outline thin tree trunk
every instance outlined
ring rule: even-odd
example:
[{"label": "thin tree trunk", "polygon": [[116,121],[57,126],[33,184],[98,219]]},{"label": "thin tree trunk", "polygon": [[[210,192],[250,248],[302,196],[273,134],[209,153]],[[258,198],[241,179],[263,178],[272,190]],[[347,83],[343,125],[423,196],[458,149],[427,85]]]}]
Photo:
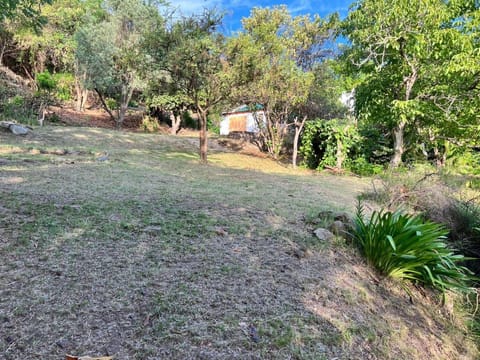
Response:
[{"label": "thin tree trunk", "polygon": [[118,113],[118,117],[116,123],[116,129],[119,130],[122,128],[125,118],[126,113],[128,108],[128,104],[125,104],[123,101],[120,105],[120,107]]},{"label": "thin tree trunk", "polygon": [[201,163],[205,164],[208,162],[207,157],[208,146],[207,131],[207,112],[203,110],[199,110],[200,126],[200,133],[199,137],[200,149],[200,159]]},{"label": "thin tree trunk", "polygon": [[3,60],[7,43],[8,42],[4,41],[3,42],[0,53],[0,66],[3,66]]},{"label": "thin tree trunk", "polygon": [[394,142],[393,147],[394,153],[392,157],[390,162],[390,166],[394,168],[399,166],[402,162],[402,156],[404,152],[404,129],[406,124],[405,121],[401,121],[398,125],[393,131],[393,138]]},{"label": "thin tree trunk", "polygon": [[116,122],[115,116],[113,114],[106,104],[102,95],[100,91],[96,88],[95,87],[95,91],[98,95],[104,109],[109,115],[112,121]]},{"label": "thin tree trunk", "polygon": [[300,123],[296,117],[295,119],[295,132],[293,144],[292,164],[295,169],[297,166],[298,146],[300,135],[303,129],[305,123],[307,119],[306,115]]},{"label": "thin tree trunk", "polygon": [[81,109],[81,111],[85,111],[85,108],[87,104],[89,94],[89,90],[87,89],[83,89],[82,94],[82,101],[80,105]]},{"label": "thin tree trunk", "polygon": [[171,135],[177,135],[178,131],[180,130],[181,120],[181,115],[174,112],[173,111],[170,115],[170,119],[172,124],[171,127],[170,131]]},{"label": "thin tree trunk", "polygon": [[88,90],[84,87],[84,83],[86,79],[86,73],[83,73],[80,80],[78,73],[75,76],[75,80],[76,102],[76,111],[83,112],[85,109],[86,104],[88,97]]},{"label": "thin tree trunk", "polygon": [[344,161],[343,144],[339,137],[338,139],[337,137],[337,141],[336,160],[336,168],[338,169],[342,169],[343,161]]}]

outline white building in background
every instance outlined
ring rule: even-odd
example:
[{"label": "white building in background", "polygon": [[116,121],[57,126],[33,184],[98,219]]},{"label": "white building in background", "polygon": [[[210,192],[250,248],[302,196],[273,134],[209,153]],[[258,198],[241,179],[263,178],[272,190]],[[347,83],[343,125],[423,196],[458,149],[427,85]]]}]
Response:
[{"label": "white building in background", "polygon": [[342,93],[339,100],[343,105],[347,107],[350,112],[353,113],[355,109],[355,89],[350,90],[352,91],[344,92]]},{"label": "white building in background", "polygon": [[257,110],[253,110],[247,105],[242,105],[230,111],[226,112],[222,114],[222,119],[220,123],[220,135],[228,135],[232,132],[242,132],[257,133],[259,130],[257,121],[265,121],[265,115],[262,106],[258,105],[256,106]]}]

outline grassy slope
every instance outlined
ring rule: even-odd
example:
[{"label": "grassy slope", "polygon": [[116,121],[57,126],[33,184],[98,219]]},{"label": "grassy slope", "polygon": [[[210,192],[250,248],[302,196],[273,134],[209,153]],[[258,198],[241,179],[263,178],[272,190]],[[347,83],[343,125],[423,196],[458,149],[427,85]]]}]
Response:
[{"label": "grassy slope", "polygon": [[[312,236],[312,228],[302,219],[321,209],[352,209],[355,197],[366,185],[360,179],[319,175],[287,169],[268,160],[214,150],[210,155],[211,165],[201,167],[196,160],[196,139],[114,132],[96,129],[54,127],[39,129],[24,139],[0,132],[0,352],[7,359],[16,359],[28,354],[30,358],[60,358],[66,354],[87,355],[115,354],[117,359],[186,359],[264,358],[285,359],[440,359],[475,358],[477,353],[454,320],[446,318],[443,310],[418,294],[419,300],[414,307],[397,285],[378,279],[345,243],[319,244]],[[109,151],[109,162],[95,162],[96,153]],[[298,258],[298,248],[308,247],[305,257]]]}]

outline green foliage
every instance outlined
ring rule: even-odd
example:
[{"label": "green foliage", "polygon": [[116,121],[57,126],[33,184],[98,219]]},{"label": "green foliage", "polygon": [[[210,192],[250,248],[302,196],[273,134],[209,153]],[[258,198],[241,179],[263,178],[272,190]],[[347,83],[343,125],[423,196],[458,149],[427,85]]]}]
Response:
[{"label": "green foliage", "polygon": [[[313,68],[326,55],[321,46],[328,40],[335,22],[335,16],[325,21],[317,15],[312,18],[308,15],[292,17],[286,6],[278,6],[271,8],[253,8],[250,17],[242,19],[243,31],[236,36],[229,39],[227,57],[230,63],[228,75],[234,85],[228,95],[233,103],[261,104],[265,112],[265,121],[258,121],[262,144],[274,158],[278,157],[283,146],[289,124],[293,122],[292,114],[298,114],[306,104],[314,87],[315,74]],[[318,78],[325,74],[320,68]]]},{"label": "green foliage", "polygon": [[108,98],[104,100],[106,104],[109,109],[118,109],[118,103],[116,99],[112,98]]},{"label": "green foliage", "polygon": [[38,5],[48,4],[52,3],[52,0],[2,0],[0,3],[0,22],[1,22],[7,19],[12,19],[16,18],[21,20],[23,24],[31,27],[38,31],[45,22],[45,18],[41,16],[38,10]]},{"label": "green foliage", "polygon": [[147,70],[150,59],[147,54],[144,43],[152,30],[162,25],[162,20],[159,14],[159,9],[152,3],[146,3],[140,0],[134,0],[122,1],[110,0],[105,3],[109,10],[105,19],[93,18],[76,32],[75,38],[77,43],[75,56],[79,74],[84,74],[83,86],[95,90],[103,96],[115,99],[118,105],[118,116],[115,120],[117,128],[121,127],[130,101],[135,90],[141,90],[145,88],[146,80],[152,72]]},{"label": "green foliage", "polygon": [[226,77],[223,71],[226,63],[221,60],[225,53],[224,48],[224,38],[216,30],[222,19],[223,15],[214,10],[206,10],[200,15],[193,15],[179,19],[175,18],[164,26],[158,26],[145,41],[150,56],[154,61],[155,76],[151,77],[151,82],[161,84],[160,91],[163,96],[164,103],[170,103],[171,110],[176,116],[187,108],[191,109],[197,113],[199,121],[200,148],[199,152],[202,164],[207,162],[207,117],[214,106],[223,100],[228,90]]},{"label": "green foliage", "polygon": [[219,135],[220,133],[220,120],[219,118],[212,115],[208,117],[207,122],[207,127],[209,131],[215,134]]},{"label": "green foliage", "polygon": [[23,96],[19,95],[15,95],[14,97],[9,100],[9,103],[15,106],[20,106],[24,105],[25,99]]},{"label": "green foliage", "polygon": [[53,79],[56,85],[55,90],[54,96],[58,99],[64,101],[72,100],[74,95],[75,78],[73,74],[69,73],[57,73],[53,75]]},{"label": "green foliage", "polygon": [[463,238],[467,238],[471,237],[475,234],[477,234],[480,227],[480,205],[474,201],[470,200],[471,201],[459,201],[455,203],[454,207],[454,211],[452,215],[453,219],[456,220],[457,225],[457,229],[463,231]]},{"label": "green foliage", "polygon": [[431,286],[441,290],[455,290],[466,291],[470,290],[468,283],[473,279],[471,271],[458,264],[466,259],[462,255],[456,254],[446,246],[446,242],[448,231],[441,225],[423,220],[421,217],[404,214],[398,212],[374,211],[368,221],[364,220],[363,208],[359,204],[355,221],[354,237],[357,244],[369,263],[386,276],[403,280],[407,280]]},{"label": "green foliage", "polygon": [[453,151],[452,155],[447,159],[446,168],[448,172],[453,174],[468,175],[480,175],[480,152],[467,149],[458,149]]},{"label": "green foliage", "polygon": [[354,173],[361,176],[371,176],[381,174],[384,170],[384,166],[382,165],[371,163],[367,161],[364,157],[359,157],[352,160],[348,163],[348,168]]},{"label": "green foliage", "polygon": [[47,71],[36,74],[36,83],[39,89],[42,90],[49,92],[55,89],[56,85],[56,82],[53,76]]},{"label": "green foliage", "polygon": [[13,120],[23,124],[32,125],[36,124],[37,119],[37,115],[35,110],[38,106],[39,99],[34,97],[28,97],[19,95],[15,95],[7,100],[7,101],[0,105],[0,119]]},{"label": "green foliage", "polygon": [[[447,1],[428,0],[422,1],[395,0],[387,2],[382,0],[361,0],[354,3],[342,26],[342,33],[352,42],[344,54],[346,73],[357,78],[356,95],[356,111],[360,121],[387,128],[389,136],[393,135],[391,145],[393,149],[392,165],[397,166],[404,152],[414,149],[410,144],[429,143],[435,144],[441,139],[448,138],[467,143],[478,140],[478,119],[476,115],[479,104],[478,76],[480,69],[478,58],[478,31],[480,20],[477,2],[469,0]],[[410,133],[411,139],[404,139],[405,133]]]},{"label": "green foliage", "polygon": [[153,132],[157,132],[159,128],[159,124],[157,119],[155,117],[149,116],[148,115],[143,117],[141,126],[144,132],[152,133]]},{"label": "green foliage", "polygon": [[194,129],[198,129],[198,120],[194,119],[189,111],[184,111],[182,115],[182,119],[185,127],[187,128]]},{"label": "green foliage", "polygon": [[[308,168],[315,169],[322,169],[326,166],[334,167],[343,164],[346,159],[346,165],[357,157],[359,144],[361,139],[355,126],[344,120],[333,120],[327,121],[318,119],[306,123],[301,145],[300,152],[304,159],[304,163]],[[338,159],[339,154],[342,159]]]}]

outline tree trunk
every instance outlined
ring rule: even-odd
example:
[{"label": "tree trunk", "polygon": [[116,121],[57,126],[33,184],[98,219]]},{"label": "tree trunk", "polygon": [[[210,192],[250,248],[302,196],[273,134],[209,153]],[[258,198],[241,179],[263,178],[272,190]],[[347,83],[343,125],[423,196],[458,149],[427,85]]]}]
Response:
[{"label": "tree trunk", "polygon": [[208,138],[207,140],[207,112],[202,110],[199,111],[200,129],[199,141],[200,145],[200,159],[201,163],[206,164],[207,162]]},{"label": "tree trunk", "polygon": [[128,107],[128,103],[126,104],[122,101],[121,105],[120,103],[120,108],[118,112],[118,116],[116,120],[116,129],[119,130],[121,129],[123,124]]},{"label": "tree trunk", "polygon": [[86,104],[88,97],[88,91],[84,86],[84,82],[86,79],[86,73],[83,73],[80,79],[78,74],[75,75],[75,80],[76,102],[76,111],[83,112],[85,109]]},{"label": "tree trunk", "polygon": [[337,141],[336,160],[336,168],[341,169],[342,169],[342,167],[344,159],[343,148],[343,144],[339,137],[338,139],[337,137]]},{"label": "tree trunk", "polygon": [[405,121],[401,121],[397,127],[393,131],[393,138],[394,142],[393,147],[394,153],[391,159],[390,163],[390,167],[394,168],[399,166],[402,162],[402,156],[404,152],[404,129],[406,124]]},{"label": "tree trunk", "polygon": [[116,120],[116,129],[119,130],[122,128],[128,108],[128,105],[131,99],[133,92],[133,87],[127,87],[129,86],[125,84],[123,85],[122,86],[122,90],[120,107],[118,113],[118,117]]},{"label": "tree trunk", "polygon": [[7,44],[8,43],[4,40],[2,43],[2,44],[0,52],[0,66],[3,66],[3,59],[5,52]]},{"label": "tree trunk", "polygon": [[295,133],[293,143],[292,164],[295,169],[297,166],[298,146],[300,135],[302,131],[307,118],[306,115],[300,123],[296,117],[295,119]]},{"label": "tree trunk", "polygon": [[172,112],[170,116],[171,123],[172,123],[170,131],[171,135],[177,135],[178,131],[180,130],[181,120],[181,115],[174,112]]},{"label": "tree trunk", "polygon": [[[408,114],[406,118],[401,118],[399,123],[393,130],[394,143],[393,147],[394,153],[391,159],[390,163],[390,167],[394,168],[399,166],[402,162],[402,157],[405,150],[404,147],[404,132],[407,121]],[[416,83],[418,76],[418,70],[414,61],[409,58],[405,50],[405,39],[401,38],[399,41],[400,48],[399,49],[400,54],[404,61],[410,68],[411,71],[409,75],[404,77],[403,85],[405,86],[405,97],[404,99],[406,102],[410,100],[414,84]]]},{"label": "tree trunk", "polygon": [[98,95],[104,109],[109,115],[112,121],[114,121],[116,124],[116,119],[112,112],[111,111],[108,107],[101,93],[98,89],[95,89],[95,90]]},{"label": "tree trunk", "polygon": [[75,107],[76,111],[80,112],[84,112],[85,110],[86,103],[88,98],[88,90],[83,88],[76,83],[75,85],[76,95],[76,105]]}]

